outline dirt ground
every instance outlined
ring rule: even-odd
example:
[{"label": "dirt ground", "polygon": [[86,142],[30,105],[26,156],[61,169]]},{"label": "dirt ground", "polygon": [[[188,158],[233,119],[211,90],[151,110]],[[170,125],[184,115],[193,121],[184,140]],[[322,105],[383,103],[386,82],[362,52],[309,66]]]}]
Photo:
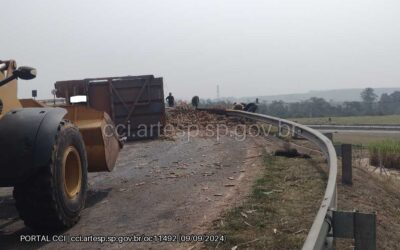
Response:
[{"label": "dirt ground", "polygon": [[[116,169],[111,173],[97,173],[89,175],[89,190],[86,208],[82,213],[81,220],[76,226],[61,234],[72,236],[82,235],[109,236],[197,234],[205,233],[210,224],[226,209],[236,204],[248,191],[259,170],[259,161],[263,142],[254,138],[250,138],[244,141],[235,141],[232,137],[222,136],[218,142],[215,138],[191,138],[189,143],[185,137],[172,140],[156,140],[130,143],[126,145],[119,157]],[[102,243],[20,243],[20,235],[36,234],[24,226],[17,213],[12,196],[12,188],[0,188],[0,248],[5,249],[99,249],[103,248],[168,249],[187,248],[193,244],[173,243]]]},{"label": "dirt ground", "polygon": [[[265,152],[264,157],[264,165],[261,176],[257,179],[253,186],[252,192],[242,204],[232,209],[216,222],[212,230],[221,234],[227,235],[227,240],[224,244],[211,242],[205,245],[204,249],[224,249],[228,250],[235,249],[301,249],[321,203],[321,197],[323,197],[327,179],[326,164],[321,154],[308,158],[297,157],[291,158],[278,156]],[[277,146],[276,140],[270,140],[271,145],[267,147],[266,151]]]}]

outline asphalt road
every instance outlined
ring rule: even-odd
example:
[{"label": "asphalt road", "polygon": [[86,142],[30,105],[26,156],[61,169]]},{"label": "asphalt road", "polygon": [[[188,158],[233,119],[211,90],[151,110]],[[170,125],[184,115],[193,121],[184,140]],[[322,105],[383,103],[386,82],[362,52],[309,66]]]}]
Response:
[{"label": "asphalt road", "polygon": [[[65,240],[71,240],[71,236],[114,236],[200,234],[205,233],[213,221],[226,209],[236,204],[245,196],[258,172],[261,148],[260,141],[253,138],[243,141],[236,141],[232,138],[225,136],[219,142],[214,138],[191,138],[190,143],[184,137],[173,140],[156,140],[127,144],[121,153],[115,170],[111,173],[95,173],[89,175],[89,191],[86,208],[82,213],[80,222],[70,230],[55,234],[65,236]],[[0,249],[99,249],[108,248],[117,249],[121,248],[132,249],[168,249],[187,248],[195,243],[170,243],[99,243],[95,242],[75,243],[39,242],[41,243],[21,242],[21,236],[35,234],[19,220],[14,204],[10,188],[0,188]],[[53,239],[51,234],[48,239]],[[63,240],[63,236],[57,239]]]}]

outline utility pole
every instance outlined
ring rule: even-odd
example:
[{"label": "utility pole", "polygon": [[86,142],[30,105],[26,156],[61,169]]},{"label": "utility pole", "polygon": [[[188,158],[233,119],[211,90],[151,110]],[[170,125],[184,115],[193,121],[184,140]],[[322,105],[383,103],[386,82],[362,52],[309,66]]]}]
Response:
[{"label": "utility pole", "polygon": [[217,84],[217,100],[221,99],[220,98],[220,91],[219,84]]}]

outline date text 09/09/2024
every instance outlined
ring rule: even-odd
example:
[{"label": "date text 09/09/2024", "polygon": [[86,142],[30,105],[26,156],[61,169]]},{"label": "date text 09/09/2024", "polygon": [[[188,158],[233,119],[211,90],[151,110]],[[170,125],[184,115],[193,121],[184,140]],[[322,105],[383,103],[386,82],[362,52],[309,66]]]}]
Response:
[{"label": "date text 09/09/2024", "polygon": [[68,235],[55,235],[51,236],[47,235],[20,235],[20,242],[48,242],[85,243],[90,243],[88,242],[97,243],[116,243],[141,242],[175,242],[179,243],[188,242],[226,242],[226,235],[212,235],[198,234],[200,235],[192,234],[188,235],[180,234],[170,234],[148,235],[140,234],[142,235],[120,236],[112,236],[78,235],[74,236]]}]

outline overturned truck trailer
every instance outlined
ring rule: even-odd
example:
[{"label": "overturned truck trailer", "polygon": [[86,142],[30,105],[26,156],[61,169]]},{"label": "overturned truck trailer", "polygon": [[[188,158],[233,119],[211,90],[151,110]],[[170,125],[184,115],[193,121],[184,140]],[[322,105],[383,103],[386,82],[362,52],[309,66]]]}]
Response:
[{"label": "overturned truck trailer", "polygon": [[158,137],[162,127],[165,125],[165,110],[163,84],[163,78],[157,78],[152,75],[144,75],[142,76],[132,76],[116,77],[94,78],[78,80],[59,81],[55,83],[56,92],[56,96],[62,98],[66,99],[67,104],[71,104],[71,98],[78,96],[86,96],[85,101],[82,105],[86,105],[97,110],[108,113],[116,125],[118,132],[121,136],[125,136],[129,140],[152,138]]}]

